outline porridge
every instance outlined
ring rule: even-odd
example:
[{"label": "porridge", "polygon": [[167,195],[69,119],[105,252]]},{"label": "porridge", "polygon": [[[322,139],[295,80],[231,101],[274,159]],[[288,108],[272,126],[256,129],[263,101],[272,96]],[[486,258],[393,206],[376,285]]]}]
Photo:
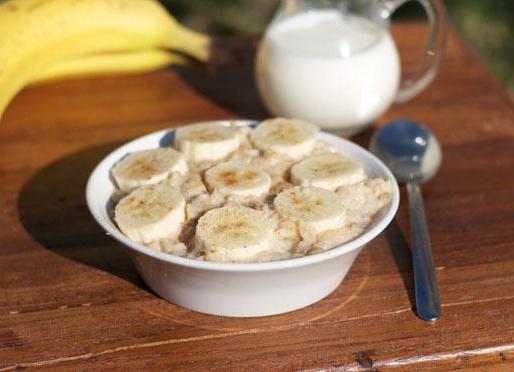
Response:
[{"label": "porridge", "polygon": [[111,174],[116,185],[114,219],[121,232],[131,239],[152,249],[187,258],[219,262],[258,262],[287,259],[318,253],[338,246],[362,234],[378,211],[391,201],[391,180],[368,177],[361,166],[350,158],[341,150],[317,139],[318,128],[312,124],[298,120],[277,118],[264,121],[254,129],[240,126],[222,126],[212,123],[194,124],[177,129],[174,141],[169,147],[140,151],[127,155],[112,168]]}]

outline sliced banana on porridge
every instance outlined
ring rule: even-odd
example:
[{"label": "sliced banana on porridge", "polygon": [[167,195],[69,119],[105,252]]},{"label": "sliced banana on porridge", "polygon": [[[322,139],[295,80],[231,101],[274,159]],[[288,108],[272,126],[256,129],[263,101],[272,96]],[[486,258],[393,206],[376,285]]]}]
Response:
[{"label": "sliced banana on porridge", "polygon": [[212,162],[224,159],[239,148],[241,141],[241,136],[235,128],[223,126],[212,123],[202,123],[185,126],[177,129],[175,136],[175,145],[178,150],[186,155],[189,160],[193,162],[198,162],[207,161]]},{"label": "sliced banana on porridge", "polygon": [[114,219],[121,231],[128,237],[136,242],[149,243],[156,240],[164,238],[174,238],[178,236],[182,228],[183,223],[185,219],[185,200],[177,188],[171,187],[168,183],[164,182],[159,184],[153,185],[143,186],[133,191],[123,198],[116,206],[114,212]]},{"label": "sliced banana on porridge", "polygon": [[291,179],[294,184],[302,186],[314,186],[333,191],[342,186],[354,184],[362,181],[366,178],[366,174],[361,166],[346,156],[341,154],[329,153],[325,153],[311,156],[296,164],[291,169]]},{"label": "sliced banana on porridge", "polygon": [[304,121],[293,119],[276,118],[264,121],[253,130],[250,134],[250,138],[255,147],[267,153],[275,153],[293,159],[299,159],[307,155],[312,151],[316,144],[316,136],[319,128],[313,124]]},{"label": "sliced banana on porridge", "polygon": [[267,172],[257,170],[250,165],[234,161],[230,161],[213,166],[205,172],[205,179],[210,189],[217,191],[224,195],[234,195],[246,197],[258,197],[267,193],[271,186],[271,178]]},{"label": "sliced banana on porridge", "polygon": [[135,152],[124,158],[113,167],[111,173],[119,189],[125,192],[129,192],[134,189],[141,186],[156,184],[166,179],[174,172],[184,175],[188,172],[188,167],[184,155],[170,148],[158,148],[156,149],[146,150]]},{"label": "sliced banana on porridge", "polygon": [[192,259],[221,262],[263,262],[304,256],[336,247],[362,234],[382,208],[391,202],[392,180],[368,177],[361,164],[348,157],[342,150],[318,137],[319,128],[313,124],[294,119],[277,118],[264,121],[256,127],[223,126],[218,122],[199,123],[177,129],[174,142],[175,148],[161,148],[133,153],[120,161],[110,170],[113,180],[121,191],[115,190],[112,199],[119,194],[114,212],[114,221],[127,237],[154,250]]},{"label": "sliced banana on porridge", "polygon": [[325,231],[340,228],[345,225],[345,210],[342,202],[339,196],[334,192],[315,187],[293,187],[278,194],[274,200],[274,206],[279,215],[283,218],[297,222],[319,234]]},{"label": "sliced banana on porridge", "polygon": [[195,249],[204,254],[206,260],[220,262],[252,262],[258,255],[263,253],[270,249],[273,237],[274,228],[272,223],[265,212],[242,206],[227,206],[219,208],[213,209],[205,213],[198,221],[195,237]]}]

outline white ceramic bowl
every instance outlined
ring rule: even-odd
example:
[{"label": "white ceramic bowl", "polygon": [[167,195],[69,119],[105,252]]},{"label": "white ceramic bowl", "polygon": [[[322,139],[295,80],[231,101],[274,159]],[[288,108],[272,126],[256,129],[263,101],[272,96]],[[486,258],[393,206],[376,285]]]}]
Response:
[{"label": "white ceramic bowl", "polygon": [[[152,250],[125,237],[117,228],[110,216],[112,212],[110,198],[114,188],[109,171],[118,160],[127,154],[136,151],[170,145],[175,129],[159,131],[136,139],[118,148],[101,161],[92,173],[88,181],[86,192],[88,206],[95,219],[108,233],[126,247],[138,271],[148,286],[160,296],[173,303],[199,312],[227,316],[242,317],[265,316],[287,312],[307,306],[325,297],[339,286],[362,248],[385,229],[396,213],[399,202],[399,193],[397,183],[393,182],[391,202],[379,212],[372,223],[364,233],[352,241],[319,254],[286,260],[261,263],[220,263],[192,260]],[[335,146],[342,148],[350,157],[359,162],[370,176],[394,179],[387,167],[373,155],[358,145],[330,134],[320,132],[319,138]],[[248,121],[236,121],[242,125],[251,125],[256,123]],[[229,121],[219,121],[226,126]]]}]

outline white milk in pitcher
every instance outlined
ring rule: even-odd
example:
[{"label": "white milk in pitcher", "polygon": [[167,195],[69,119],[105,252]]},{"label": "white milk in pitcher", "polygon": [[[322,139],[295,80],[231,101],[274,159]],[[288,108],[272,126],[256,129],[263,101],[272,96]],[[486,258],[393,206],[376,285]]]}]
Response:
[{"label": "white milk in pitcher", "polygon": [[369,123],[385,111],[393,101],[398,88],[400,71],[399,58],[395,44],[388,31],[359,16],[345,15],[335,10],[318,10],[300,13],[281,20],[273,24],[267,31],[261,44],[257,59],[256,73],[258,86],[265,103],[274,115],[299,118],[311,121],[326,129],[350,132]]}]

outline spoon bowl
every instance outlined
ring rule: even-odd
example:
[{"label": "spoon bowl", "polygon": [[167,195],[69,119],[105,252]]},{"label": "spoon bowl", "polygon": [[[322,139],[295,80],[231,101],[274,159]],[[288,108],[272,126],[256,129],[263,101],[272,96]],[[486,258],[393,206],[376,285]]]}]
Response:
[{"label": "spoon bowl", "polygon": [[370,143],[370,150],[378,156],[391,170],[399,182],[405,183],[412,182],[421,183],[433,177],[439,168],[442,159],[440,146],[436,137],[426,128],[415,122],[408,120],[396,120],[377,130]]}]

